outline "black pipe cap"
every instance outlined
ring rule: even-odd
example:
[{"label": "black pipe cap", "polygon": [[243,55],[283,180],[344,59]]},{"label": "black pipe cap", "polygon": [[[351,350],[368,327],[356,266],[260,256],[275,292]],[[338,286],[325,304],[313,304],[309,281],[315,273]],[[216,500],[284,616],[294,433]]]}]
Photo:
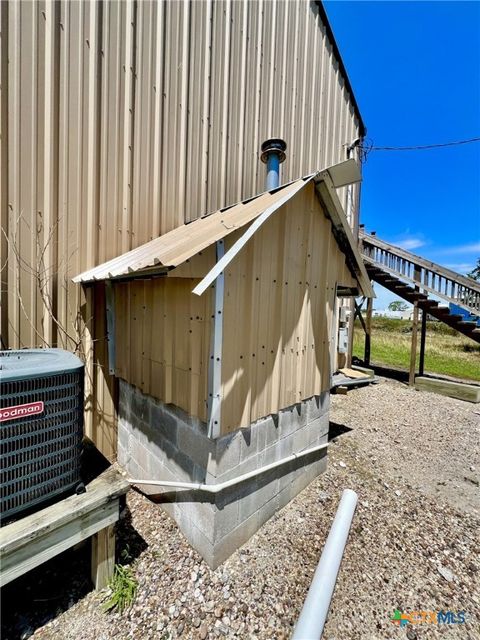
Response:
[{"label": "black pipe cap", "polygon": [[285,152],[287,148],[287,144],[283,139],[277,138],[273,138],[267,140],[262,143],[261,148],[261,158],[262,162],[266,163],[270,153],[275,153],[279,155],[279,160],[281,164],[285,160],[286,156]]}]

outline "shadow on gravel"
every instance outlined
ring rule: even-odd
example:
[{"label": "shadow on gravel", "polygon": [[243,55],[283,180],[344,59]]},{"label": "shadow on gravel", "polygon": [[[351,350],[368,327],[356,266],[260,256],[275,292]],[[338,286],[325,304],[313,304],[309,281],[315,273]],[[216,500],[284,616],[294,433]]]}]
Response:
[{"label": "shadow on gravel", "polygon": [[[24,640],[32,635],[36,629],[43,626],[73,606],[93,589],[90,573],[91,561],[91,542],[87,541],[57,556],[3,587],[1,591],[1,626],[0,637],[4,640]],[[133,527],[129,510],[125,506],[121,519],[117,525],[116,552],[116,561],[121,564],[131,564],[148,545]]]},{"label": "shadow on gravel", "polygon": [[[2,640],[27,640],[38,628],[43,626],[73,606],[93,589],[91,578],[91,539],[88,539],[35,568],[1,588],[1,625],[0,636]],[[126,504],[126,496],[122,496],[120,504],[121,517],[116,526],[116,563],[129,564],[134,561],[147,546],[145,541],[132,526],[131,514]],[[86,485],[110,465],[86,438],[83,443],[81,462],[82,479]]]},{"label": "shadow on gravel", "polygon": [[331,441],[336,438],[340,436],[348,433],[353,430],[353,429],[345,425],[330,421],[329,425],[328,440]]}]

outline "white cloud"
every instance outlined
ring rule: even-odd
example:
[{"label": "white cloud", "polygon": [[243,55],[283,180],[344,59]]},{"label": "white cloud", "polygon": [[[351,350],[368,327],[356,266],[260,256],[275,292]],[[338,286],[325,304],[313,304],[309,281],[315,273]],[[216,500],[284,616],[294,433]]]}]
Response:
[{"label": "white cloud", "polygon": [[435,253],[439,255],[459,255],[473,253],[480,253],[480,242],[475,242],[462,245],[450,247],[446,247],[441,249],[436,250]]},{"label": "white cloud", "polygon": [[412,250],[424,246],[426,243],[419,238],[405,238],[407,239],[400,240],[394,243],[397,246],[406,250]]},{"label": "white cloud", "polygon": [[451,264],[446,264],[445,267],[454,271],[461,274],[465,274],[472,271],[474,267],[474,264],[468,263],[455,263]]}]

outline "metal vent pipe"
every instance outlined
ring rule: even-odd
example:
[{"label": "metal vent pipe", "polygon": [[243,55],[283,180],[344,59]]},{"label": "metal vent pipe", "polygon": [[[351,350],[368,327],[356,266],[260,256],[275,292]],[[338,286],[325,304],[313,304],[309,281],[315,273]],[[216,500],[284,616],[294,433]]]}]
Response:
[{"label": "metal vent pipe", "polygon": [[269,191],[276,188],[280,185],[280,164],[285,161],[286,155],[285,153],[287,146],[285,141],[279,138],[272,138],[263,142],[261,146],[261,160],[267,165],[266,186],[266,190]]}]

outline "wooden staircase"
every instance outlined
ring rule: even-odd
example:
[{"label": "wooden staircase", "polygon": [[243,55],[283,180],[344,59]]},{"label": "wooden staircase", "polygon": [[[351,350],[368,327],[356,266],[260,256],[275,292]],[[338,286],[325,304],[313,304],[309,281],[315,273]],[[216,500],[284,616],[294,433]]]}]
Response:
[{"label": "wooden staircase", "polygon": [[463,316],[452,313],[449,307],[432,298],[433,296],[454,304],[469,312],[473,316],[480,317],[480,283],[456,273],[439,265],[419,257],[405,250],[386,243],[375,236],[360,233],[360,242],[363,258],[369,275],[371,279],[410,303],[415,304],[425,312],[480,344],[480,329],[475,321],[466,320]]}]

